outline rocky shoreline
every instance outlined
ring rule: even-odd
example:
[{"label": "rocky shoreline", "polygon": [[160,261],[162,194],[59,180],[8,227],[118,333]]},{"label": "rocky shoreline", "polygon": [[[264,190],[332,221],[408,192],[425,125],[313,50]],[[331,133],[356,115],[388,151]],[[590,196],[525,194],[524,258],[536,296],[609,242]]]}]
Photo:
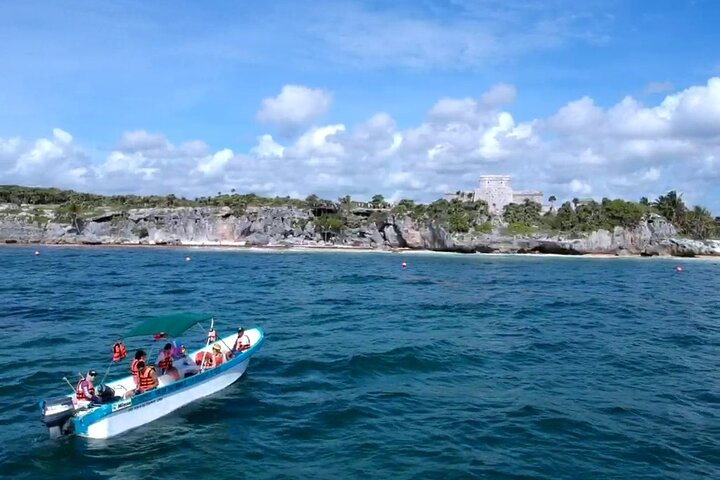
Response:
[{"label": "rocky shoreline", "polygon": [[369,216],[356,216],[352,225],[340,232],[332,232],[319,227],[312,211],[290,207],[249,207],[240,214],[227,207],[180,207],[136,209],[125,211],[105,211],[69,224],[48,220],[36,211],[24,208],[17,211],[0,210],[0,243],[9,244],[156,246],[256,247],[279,249],[296,248],[311,249],[425,251],[471,253],[498,253],[623,256],[674,256],[679,257],[720,256],[720,240],[695,240],[679,237],[674,226],[658,216],[653,216],[630,228],[616,227],[613,231],[599,230],[588,234],[571,236],[557,235],[511,235],[502,233],[502,224],[495,228],[493,233],[451,234],[441,226],[428,222],[418,222],[407,216],[384,215],[380,221]]}]

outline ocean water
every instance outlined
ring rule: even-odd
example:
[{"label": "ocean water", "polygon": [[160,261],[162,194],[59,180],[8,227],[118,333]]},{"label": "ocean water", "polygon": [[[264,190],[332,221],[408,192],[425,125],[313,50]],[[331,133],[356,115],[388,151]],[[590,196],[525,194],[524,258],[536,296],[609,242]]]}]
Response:
[{"label": "ocean water", "polygon": [[[655,479],[720,479],[720,261],[562,258],[552,257],[303,252],[252,252],[244,250],[36,247],[0,247],[0,477],[26,479],[45,478],[122,479],[171,478],[336,479],[340,478]],[[175,310],[203,311],[215,314],[221,335],[241,325],[264,327],[267,340],[241,380],[223,391],[131,432],[103,441],[75,438],[51,441],[39,419],[38,400],[70,391],[61,378],[91,367],[104,372],[114,336],[130,329],[138,316]],[[202,331],[190,331],[182,340],[201,342]],[[128,340],[129,350],[150,345]]]}]

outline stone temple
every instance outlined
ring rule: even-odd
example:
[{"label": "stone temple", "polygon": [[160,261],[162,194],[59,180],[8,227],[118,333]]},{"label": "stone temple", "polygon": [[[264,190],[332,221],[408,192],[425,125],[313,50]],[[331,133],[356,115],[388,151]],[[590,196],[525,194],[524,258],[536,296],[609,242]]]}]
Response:
[{"label": "stone temple", "polygon": [[[505,206],[512,203],[522,203],[527,200],[544,205],[543,191],[513,191],[511,181],[511,176],[505,175],[480,175],[479,184],[472,194],[473,201],[483,200],[488,204],[489,212],[494,215],[502,214]],[[453,198],[469,199],[470,195],[459,194],[447,194],[446,196]]]}]

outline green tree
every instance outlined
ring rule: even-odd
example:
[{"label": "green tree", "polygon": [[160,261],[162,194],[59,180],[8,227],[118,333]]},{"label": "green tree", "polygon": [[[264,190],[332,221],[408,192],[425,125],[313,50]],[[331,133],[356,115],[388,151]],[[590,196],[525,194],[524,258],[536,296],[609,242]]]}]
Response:
[{"label": "green tree", "polygon": [[538,225],[541,220],[541,214],[542,206],[538,203],[527,199],[521,204],[512,203],[505,206],[503,212],[503,219],[510,224],[519,224],[529,226]]},{"label": "green tree", "polygon": [[320,199],[315,193],[309,195],[305,198],[305,202],[311,207],[316,207],[320,205]]},{"label": "green tree", "polygon": [[380,194],[377,194],[372,197],[371,202],[374,208],[380,208],[385,204],[385,200],[384,196]]},{"label": "green tree", "polygon": [[84,209],[81,205],[75,202],[69,202],[57,207],[54,212],[56,221],[70,223],[75,229],[78,234],[81,232],[82,224],[82,216]]},{"label": "green tree", "polygon": [[706,239],[710,237],[715,233],[714,231],[715,223],[713,218],[708,210],[700,206],[695,206],[693,210],[687,213],[686,222],[686,227],[685,231],[695,239]]},{"label": "green tree", "polygon": [[687,208],[682,199],[682,195],[673,190],[664,195],[659,196],[653,203],[652,206],[664,217],[674,225],[680,229],[684,228],[685,219],[687,212]]},{"label": "green tree", "polygon": [[550,197],[549,195],[548,201],[551,205],[551,210],[554,210],[554,204],[557,200],[556,196],[555,195],[551,195]]},{"label": "green tree", "polygon": [[602,205],[605,215],[610,223],[614,226],[631,227],[636,226],[641,220],[645,211],[640,204],[619,199],[615,199],[609,201]]}]

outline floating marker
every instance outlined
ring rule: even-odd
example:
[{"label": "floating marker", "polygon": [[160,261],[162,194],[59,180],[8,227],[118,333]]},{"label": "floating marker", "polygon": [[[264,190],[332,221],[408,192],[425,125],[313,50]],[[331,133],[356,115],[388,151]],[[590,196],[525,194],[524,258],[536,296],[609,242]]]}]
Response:
[{"label": "floating marker", "polygon": [[403,269],[407,268],[407,264],[406,262],[402,262],[401,266]]},{"label": "floating marker", "polygon": [[676,266],[675,270],[677,271],[675,272],[679,272],[678,273],[683,271],[682,267],[680,266]]},{"label": "floating marker", "polygon": [[191,261],[191,259],[188,255],[186,258],[185,256],[185,261],[187,262]]},{"label": "floating marker", "polygon": [[40,254],[40,252],[39,251],[35,251],[34,254],[35,256],[39,256]]}]

